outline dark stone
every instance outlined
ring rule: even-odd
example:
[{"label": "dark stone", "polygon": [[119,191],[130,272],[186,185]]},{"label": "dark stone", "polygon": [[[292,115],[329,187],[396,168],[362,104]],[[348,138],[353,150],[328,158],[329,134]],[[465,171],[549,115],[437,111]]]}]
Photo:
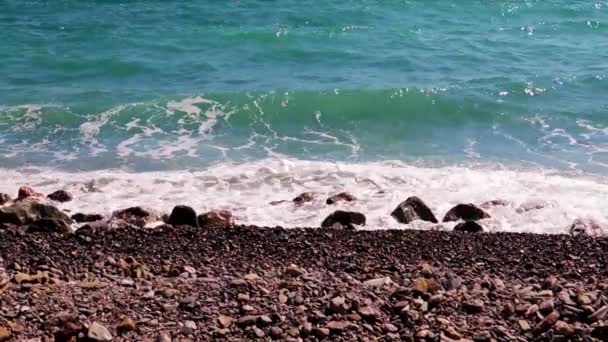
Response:
[{"label": "dark stone", "polygon": [[103,219],[103,216],[98,214],[91,214],[77,213],[71,216],[71,217],[75,222],[80,223],[93,222],[98,221]]},{"label": "dark stone", "polygon": [[50,232],[67,233],[71,232],[70,225],[63,220],[54,218],[43,218],[37,220],[33,223],[28,226],[27,231],[30,232]]},{"label": "dark stone", "polygon": [[454,231],[468,232],[472,233],[481,232],[483,231],[483,227],[481,225],[474,221],[466,221],[456,225],[454,228]]},{"label": "dark stone", "polygon": [[0,193],[0,205],[3,205],[8,202],[12,200],[11,199],[10,195],[4,193]]},{"label": "dark stone", "polygon": [[73,198],[71,194],[63,190],[59,190],[47,195],[47,199],[48,198],[54,201],[61,202],[67,202],[72,200]]},{"label": "dark stone", "polygon": [[0,223],[8,223],[18,225],[26,225],[31,224],[41,219],[56,219],[65,221],[66,224],[70,224],[72,221],[67,215],[55,207],[50,205],[27,201],[24,201],[5,207],[0,208]]},{"label": "dark stone", "polygon": [[434,223],[438,223],[438,221],[429,207],[419,198],[415,196],[407,198],[404,202],[400,203],[397,207],[391,214],[397,221],[401,223],[408,224],[415,220],[422,220]]},{"label": "dark stone", "polygon": [[231,212],[227,210],[213,210],[198,216],[198,222],[199,226],[231,226],[234,222],[233,217]]},{"label": "dark stone", "polygon": [[601,325],[594,327],[591,333],[591,336],[600,340],[604,341],[608,341],[608,325]]},{"label": "dark stone", "polygon": [[489,218],[491,216],[478,207],[473,204],[459,204],[454,207],[448,211],[443,220],[443,222],[453,221],[457,221],[461,219],[467,221],[473,221],[485,218]]},{"label": "dark stone", "polygon": [[144,227],[148,223],[152,222],[159,219],[159,215],[152,210],[136,206],[137,207],[132,207],[115,211],[112,215],[112,219],[118,219],[123,220],[129,224],[139,227]]},{"label": "dark stone", "polygon": [[326,200],[326,205],[331,205],[337,203],[341,201],[347,202],[351,202],[356,200],[356,197],[351,194],[347,192],[343,192],[334,195],[330,197]]},{"label": "dark stone", "polygon": [[292,200],[295,204],[302,204],[307,202],[311,202],[315,200],[317,198],[318,194],[313,192],[306,192],[299,195]]},{"label": "dark stone", "polygon": [[365,225],[366,221],[366,218],[364,214],[356,212],[343,211],[339,210],[329,215],[321,224],[321,228],[331,228],[338,224],[345,228],[354,229],[354,225]]},{"label": "dark stone", "polygon": [[180,205],[174,207],[168,219],[167,223],[174,226],[189,226],[198,227],[198,222],[196,213],[194,209],[188,206]]}]

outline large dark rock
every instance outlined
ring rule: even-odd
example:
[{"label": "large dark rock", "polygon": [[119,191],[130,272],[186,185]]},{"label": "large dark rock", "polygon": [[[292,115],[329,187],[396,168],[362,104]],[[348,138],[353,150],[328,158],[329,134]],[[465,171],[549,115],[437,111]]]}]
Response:
[{"label": "large dark rock", "polygon": [[228,210],[213,210],[206,213],[202,214],[198,216],[198,222],[199,226],[230,226],[234,224],[233,214]]},{"label": "large dark rock", "polygon": [[13,204],[13,205],[0,208],[0,223],[7,223],[20,226],[29,225],[41,220],[52,220],[63,221],[65,224],[55,222],[54,224],[49,221],[42,221],[42,223],[48,223],[60,227],[68,226],[73,222],[67,215],[55,207],[50,205],[40,203],[31,201],[24,201]]},{"label": "large dark rock", "polygon": [[0,193],[0,205],[3,205],[9,202],[11,199],[10,195],[4,193]]},{"label": "large dark rock", "polygon": [[183,205],[179,205],[174,207],[168,219],[167,223],[174,226],[189,226],[198,227],[197,215],[194,209],[188,206]]},{"label": "large dark rock", "polygon": [[47,199],[48,198],[54,201],[61,202],[67,202],[72,200],[73,198],[71,194],[66,191],[62,190],[59,190],[47,195]]},{"label": "large dark rock", "polygon": [[77,213],[71,216],[71,217],[75,222],[80,223],[95,222],[103,219],[103,216],[98,214],[91,214]]},{"label": "large dark rock", "polygon": [[53,218],[42,218],[37,220],[28,226],[27,231],[30,232],[50,232],[67,233],[71,232],[71,228],[69,224],[65,221],[61,219]]},{"label": "large dark rock", "polygon": [[448,211],[443,220],[443,222],[456,221],[460,220],[469,221],[473,221],[491,217],[485,211],[478,207],[473,204],[459,204],[454,207]]},{"label": "large dark rock", "polygon": [[351,202],[356,200],[355,196],[347,192],[341,192],[330,197],[326,200],[326,204],[329,205],[335,204],[342,201],[347,202]]},{"label": "large dark rock", "polygon": [[483,227],[475,221],[466,221],[458,224],[454,227],[454,231],[468,232],[472,233],[481,232],[483,231]]},{"label": "large dark rock", "polygon": [[336,228],[338,225],[344,228],[354,229],[354,225],[365,225],[366,221],[366,218],[364,214],[356,212],[344,211],[339,210],[329,215],[321,224],[321,228]]},{"label": "large dark rock", "polygon": [[429,207],[419,198],[415,196],[407,198],[404,202],[400,203],[397,207],[391,214],[397,221],[401,223],[408,224],[415,220],[422,220],[434,223],[438,223],[438,221],[433,213]]},{"label": "large dark rock", "polygon": [[139,227],[143,227],[147,224],[156,221],[160,220],[158,213],[151,209],[144,208],[137,206],[124,209],[118,210],[112,213],[111,220],[122,220],[131,225]]}]

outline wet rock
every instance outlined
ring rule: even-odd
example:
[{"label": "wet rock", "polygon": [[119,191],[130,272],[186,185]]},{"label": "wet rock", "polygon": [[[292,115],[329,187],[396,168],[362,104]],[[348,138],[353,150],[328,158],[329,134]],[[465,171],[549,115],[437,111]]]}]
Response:
[{"label": "wet rock", "polygon": [[480,224],[475,221],[466,221],[460,223],[455,226],[453,230],[456,231],[466,232],[470,233],[474,233],[483,232],[483,228]]},{"label": "wet rock", "polygon": [[11,199],[10,195],[4,193],[0,193],[0,206],[5,204],[11,201]]},{"label": "wet rock", "polygon": [[91,214],[77,213],[71,216],[71,217],[75,222],[80,223],[96,222],[97,221],[103,220],[104,216],[97,214]]},{"label": "wet rock", "polygon": [[22,201],[28,198],[40,199],[44,197],[45,196],[41,193],[36,191],[32,188],[28,186],[21,186],[18,190],[17,202],[18,201]]},{"label": "wet rock", "polygon": [[0,207],[0,223],[8,223],[22,226],[31,224],[42,219],[51,219],[64,221],[67,226],[73,221],[68,216],[57,208],[50,205],[27,201],[23,201],[14,204],[10,206]]},{"label": "wet rock", "polygon": [[355,229],[354,225],[365,225],[366,221],[366,218],[364,214],[356,212],[344,211],[338,210],[328,216],[321,224],[321,228],[336,228],[336,224],[342,227],[349,229]]},{"label": "wet rock", "polygon": [[198,222],[196,213],[194,209],[188,206],[183,205],[179,205],[174,207],[168,219],[167,223],[174,226],[187,226],[198,227]]},{"label": "wet rock", "polygon": [[421,220],[430,222],[434,223],[438,223],[438,221],[434,215],[429,207],[419,198],[414,196],[408,198],[403,202],[399,204],[395,210],[391,214],[391,216],[401,223],[408,224],[415,220]]},{"label": "wet rock", "polygon": [[147,224],[159,220],[159,215],[154,210],[141,207],[137,206],[135,207],[131,207],[124,209],[118,210],[112,213],[111,220],[121,220],[125,222],[129,225],[132,225],[138,227],[143,227]]},{"label": "wet rock", "polygon": [[213,210],[206,213],[202,214],[198,216],[198,224],[202,227],[211,225],[212,226],[230,226],[234,224],[233,214],[228,210]]},{"label": "wet rock", "polygon": [[444,217],[443,222],[456,221],[460,220],[469,221],[474,221],[490,217],[490,215],[478,207],[473,204],[459,204],[454,207],[448,211]]},{"label": "wet rock", "polygon": [[90,340],[95,341],[103,342],[112,341],[113,338],[111,333],[110,332],[106,327],[102,325],[97,322],[93,322],[89,327],[87,334],[87,336]]},{"label": "wet rock", "polygon": [[570,235],[576,236],[585,235],[590,236],[594,236],[594,237],[603,235],[606,230],[604,226],[595,220],[587,218],[588,219],[582,218],[577,218],[572,224],[569,228]]},{"label": "wet rock", "polygon": [[500,206],[509,206],[511,203],[505,200],[502,200],[498,199],[496,200],[492,200],[486,201],[480,204],[480,208],[487,209]]},{"label": "wet rock", "polygon": [[534,327],[533,332],[538,335],[543,333],[551,328],[558,320],[560,316],[558,312],[554,311],[548,315],[540,322]]},{"label": "wet rock", "polygon": [[37,220],[28,226],[27,231],[30,232],[48,232],[67,233],[71,232],[71,227],[66,221],[58,219],[50,218],[44,218]]},{"label": "wet rock", "polygon": [[296,205],[300,205],[305,203],[314,201],[318,197],[318,193],[310,192],[304,192],[293,199],[292,202],[296,204]]},{"label": "wet rock", "polygon": [[136,328],[136,323],[131,318],[127,317],[126,317],[116,326],[116,330],[120,333],[123,333],[135,330]]},{"label": "wet rock", "polygon": [[48,198],[54,201],[63,203],[64,202],[68,202],[72,200],[73,198],[71,194],[66,191],[62,190],[58,190],[46,196]]},{"label": "wet rock", "polygon": [[335,204],[339,202],[351,202],[356,200],[356,197],[351,194],[347,192],[342,192],[329,197],[326,201],[326,205],[331,205]]}]

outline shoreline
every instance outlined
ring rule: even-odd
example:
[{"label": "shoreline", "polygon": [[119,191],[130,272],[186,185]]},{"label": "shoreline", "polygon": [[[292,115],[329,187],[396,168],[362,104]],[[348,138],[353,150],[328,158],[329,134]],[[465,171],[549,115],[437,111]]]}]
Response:
[{"label": "shoreline", "polygon": [[364,231],[306,228],[293,229],[234,226],[174,227],[165,225],[151,229],[132,228],[70,234],[41,232],[27,233],[14,228],[0,230],[0,254],[5,272],[0,272],[1,293],[0,335],[4,326],[16,341],[49,336],[86,336],[96,329],[111,335],[113,341],[275,340],[354,340],[358,339],[470,341],[513,340],[552,340],[557,336],[572,340],[593,336],[601,340],[607,337],[606,299],[603,293],[608,287],[607,261],[608,239],[580,236],[515,233],[478,233],[408,230],[386,230]]}]

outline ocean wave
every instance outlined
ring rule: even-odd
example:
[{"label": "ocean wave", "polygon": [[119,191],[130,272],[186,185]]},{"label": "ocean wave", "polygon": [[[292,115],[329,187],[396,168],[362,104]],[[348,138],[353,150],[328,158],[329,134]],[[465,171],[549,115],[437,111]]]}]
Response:
[{"label": "ocean wave", "polygon": [[[390,212],[404,199],[413,195],[421,196],[440,218],[454,205],[460,203],[481,203],[485,201],[499,199],[510,204],[489,209],[491,218],[483,220],[483,225],[490,231],[550,233],[565,233],[576,218],[590,219],[605,224],[607,220],[608,204],[603,200],[608,194],[608,186],[605,177],[577,176],[544,169],[510,169],[498,166],[456,166],[436,168],[419,167],[396,161],[361,163],[326,162],[289,159],[265,159],[259,161],[243,163],[221,163],[203,170],[131,173],[117,170],[72,173],[50,169],[2,170],[4,176],[0,182],[0,192],[14,193],[18,184],[28,184],[46,193],[59,189],[65,189],[73,193],[75,200],[61,205],[63,209],[107,214],[116,209],[137,205],[142,205],[167,212],[176,204],[190,205],[200,212],[213,209],[228,209],[233,211],[239,223],[273,226],[318,226],[325,216],[338,208],[363,212],[369,217],[366,229],[405,228],[390,217]],[[319,192],[319,201],[298,206],[287,202],[274,207],[270,202],[280,200],[291,200],[301,192]],[[327,196],[347,190],[358,198],[355,202],[328,207],[324,200]],[[424,222],[415,222],[411,227],[419,229],[451,229],[452,223],[439,228]]]}]

